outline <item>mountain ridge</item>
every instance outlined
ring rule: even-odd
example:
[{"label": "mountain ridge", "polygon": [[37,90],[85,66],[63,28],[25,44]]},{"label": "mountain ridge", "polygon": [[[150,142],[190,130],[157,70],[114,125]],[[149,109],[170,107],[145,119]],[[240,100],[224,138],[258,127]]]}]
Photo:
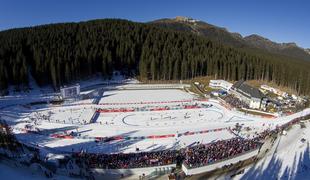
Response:
[{"label": "mountain ridge", "polygon": [[166,28],[175,29],[173,30],[189,31],[201,35],[205,36],[210,39],[217,42],[227,45],[240,48],[252,48],[269,52],[269,53],[273,53],[292,57],[310,61],[310,50],[306,48],[300,47],[294,42],[284,42],[280,43],[272,41],[265,37],[256,34],[252,34],[247,36],[243,36],[237,32],[230,32],[227,28],[218,26],[199,20],[188,17],[177,16],[176,18],[168,18],[160,19],[149,22],[149,23]]}]

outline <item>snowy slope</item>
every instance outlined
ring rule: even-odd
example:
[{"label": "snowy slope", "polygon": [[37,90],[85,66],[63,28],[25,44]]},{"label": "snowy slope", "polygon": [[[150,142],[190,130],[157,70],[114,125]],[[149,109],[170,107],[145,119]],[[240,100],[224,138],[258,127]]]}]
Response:
[{"label": "snowy slope", "polygon": [[[289,131],[287,135],[283,135],[278,138],[274,146],[266,156],[255,165],[251,167],[246,169],[244,174],[235,179],[259,179],[257,180],[286,179],[297,180],[310,179],[310,149],[309,145],[310,131],[310,124],[309,122],[306,124],[307,128],[302,128],[298,125],[296,125]],[[305,143],[301,141],[302,137],[306,139]]]},{"label": "snowy slope", "polygon": [[[46,178],[43,173],[34,169],[21,167],[20,166],[10,165],[8,163],[4,163],[0,161],[0,179],[7,180],[41,180],[50,179],[50,178]],[[77,180],[75,177],[75,179],[64,176],[61,176],[57,175],[52,178],[54,180]]]}]

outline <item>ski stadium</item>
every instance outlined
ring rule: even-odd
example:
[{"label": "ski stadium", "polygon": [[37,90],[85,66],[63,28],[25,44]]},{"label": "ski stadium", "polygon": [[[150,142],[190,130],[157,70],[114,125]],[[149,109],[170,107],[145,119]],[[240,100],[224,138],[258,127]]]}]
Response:
[{"label": "ski stadium", "polygon": [[283,132],[286,127],[296,124],[309,114],[310,110],[306,109],[295,114],[278,116],[263,116],[247,114],[228,107],[224,102],[213,99],[202,98],[188,90],[189,84],[142,84],[134,82],[122,84],[82,84],[80,97],[55,103],[55,93],[35,94],[18,97],[14,96],[1,99],[1,108],[0,113],[1,121],[6,123],[21,144],[31,150],[33,156],[42,161],[41,166],[46,163],[54,167],[53,173],[65,175],[81,175],[93,179],[100,177],[138,179],[157,177],[169,174],[177,169],[185,176],[194,176],[217,171],[219,169],[231,167],[243,161],[256,160],[270,149],[274,143],[273,135]]}]

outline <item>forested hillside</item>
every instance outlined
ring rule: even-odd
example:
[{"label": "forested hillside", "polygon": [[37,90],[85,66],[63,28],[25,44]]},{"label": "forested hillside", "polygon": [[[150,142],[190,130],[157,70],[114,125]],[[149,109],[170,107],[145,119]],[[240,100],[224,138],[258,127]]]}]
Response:
[{"label": "forested hillside", "polygon": [[213,75],[217,77],[230,80],[249,79],[255,79],[273,81],[279,85],[289,86],[301,93],[310,94],[310,63],[305,61],[289,59],[279,56],[261,54],[257,52],[231,48],[213,42],[204,37],[186,32],[182,32],[156,27],[150,24],[136,23],[124,20],[107,19],[76,23],[69,23],[39,26],[30,28],[14,29],[0,32],[0,89],[4,90],[11,84],[27,88],[28,78],[30,72],[40,85],[51,84],[57,89],[61,85],[90,76],[96,73],[101,73],[103,77],[108,78],[114,70],[119,70],[128,75],[136,75],[143,79],[163,80],[180,79],[188,79],[197,76]]}]

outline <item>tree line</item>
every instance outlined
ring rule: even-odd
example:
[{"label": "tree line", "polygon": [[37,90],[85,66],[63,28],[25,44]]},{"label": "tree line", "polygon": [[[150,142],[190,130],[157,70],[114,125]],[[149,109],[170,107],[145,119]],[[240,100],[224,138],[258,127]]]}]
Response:
[{"label": "tree line", "polygon": [[0,32],[0,90],[5,91],[10,84],[20,88],[27,88],[30,74],[40,85],[52,84],[56,90],[62,85],[67,84],[97,74],[101,74],[103,78],[110,78],[113,72],[117,70],[128,76],[137,76],[141,79],[162,80],[171,80],[188,79],[198,76],[212,76],[228,80],[250,80],[254,79],[272,81],[280,85],[291,87],[302,94],[310,94],[310,73],[308,73],[310,62],[257,52],[245,49],[238,49],[221,45],[201,36],[186,32],[182,32],[161,28],[150,24],[136,23],[124,20],[109,19],[75,23],[67,23],[47,25],[27,28],[15,29]]}]

